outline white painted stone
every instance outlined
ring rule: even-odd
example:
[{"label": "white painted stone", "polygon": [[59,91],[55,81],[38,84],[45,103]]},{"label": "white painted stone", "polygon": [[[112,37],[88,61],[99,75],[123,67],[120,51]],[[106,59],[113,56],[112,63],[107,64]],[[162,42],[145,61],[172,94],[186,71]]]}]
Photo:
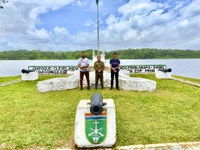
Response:
[{"label": "white painted stone", "polygon": [[113,99],[104,99],[103,101],[107,103],[108,104],[104,107],[107,111],[107,136],[103,143],[99,144],[91,144],[87,139],[85,133],[85,113],[90,113],[90,106],[88,103],[91,101],[89,100],[81,100],[77,108],[75,122],[75,133],[74,137],[75,143],[79,148],[83,148],[100,147],[111,147],[115,144],[116,140],[116,114],[115,107]]},{"label": "white painted stone", "polygon": [[166,72],[166,73],[162,71],[158,71],[158,69],[156,69],[155,72],[156,78],[161,79],[171,79],[172,77],[171,78],[172,74],[171,72]]},{"label": "white painted stone", "polygon": [[[56,91],[72,89],[79,87],[79,71],[76,71],[68,77],[64,78],[56,78],[43,81],[40,81],[37,85],[39,93],[40,92]],[[140,78],[136,78],[130,77],[130,73],[126,71],[122,70],[121,70],[119,74],[119,85],[120,89],[125,90],[144,91],[155,91],[156,89],[156,82],[151,80]],[[111,78],[110,71],[104,71],[104,87],[110,87]],[[91,72],[90,73],[90,84],[93,85],[95,84],[95,72],[93,71]],[[84,77],[83,86],[86,86],[86,80]]]},{"label": "white painted stone", "polygon": [[35,72],[26,73],[22,73],[21,76],[21,80],[24,81],[32,81],[37,80],[39,76],[38,73],[39,72],[33,71]]},{"label": "white painted stone", "polygon": [[77,88],[79,84],[79,81],[76,76],[77,76],[77,72],[74,73],[74,74],[68,77],[62,78],[55,78],[43,81],[38,82],[37,87],[39,92],[58,91],[73,89]]}]

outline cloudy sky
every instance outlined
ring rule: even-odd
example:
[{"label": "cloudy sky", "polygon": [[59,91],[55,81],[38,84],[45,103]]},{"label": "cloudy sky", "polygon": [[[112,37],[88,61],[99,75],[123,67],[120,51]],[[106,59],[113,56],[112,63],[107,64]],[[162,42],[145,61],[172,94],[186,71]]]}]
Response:
[{"label": "cloudy sky", "polygon": [[[133,48],[147,48],[196,49],[200,50],[200,0],[100,0],[100,48],[106,50]],[[32,50],[37,49],[44,50],[60,51],[90,49],[96,49],[96,0],[13,0],[9,0],[8,3],[1,5],[5,8],[0,10],[0,51],[7,50],[27,49]]]}]

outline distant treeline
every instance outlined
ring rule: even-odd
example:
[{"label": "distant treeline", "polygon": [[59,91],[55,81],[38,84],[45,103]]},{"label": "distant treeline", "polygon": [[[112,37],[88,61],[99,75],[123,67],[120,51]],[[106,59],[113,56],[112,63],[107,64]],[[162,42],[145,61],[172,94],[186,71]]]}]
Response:
[{"label": "distant treeline", "polygon": [[[120,59],[161,59],[180,58],[200,58],[200,50],[196,51],[192,50],[176,50],[150,49],[125,49],[127,50],[122,50],[112,51],[106,52],[106,59],[110,59],[112,56],[112,52],[117,52]],[[34,50],[30,51],[24,50],[13,50],[11,51],[6,51],[0,52],[0,60],[57,60],[72,59],[76,59],[80,58],[80,55],[81,51],[65,51],[67,52],[61,51],[58,52],[54,51],[46,51]],[[92,60],[92,50],[82,50],[86,52],[88,58]]]}]

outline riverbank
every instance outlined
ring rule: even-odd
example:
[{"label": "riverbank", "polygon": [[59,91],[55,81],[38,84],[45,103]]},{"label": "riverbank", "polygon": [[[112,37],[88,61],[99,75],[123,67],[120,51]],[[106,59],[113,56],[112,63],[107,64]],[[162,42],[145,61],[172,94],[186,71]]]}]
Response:
[{"label": "riverbank", "polygon": [[[141,144],[169,143],[174,142],[183,142],[200,141],[200,109],[200,103],[199,99],[200,95],[199,88],[172,80],[157,80],[153,74],[134,74],[133,77],[142,77],[157,81],[157,92],[141,92],[109,90],[110,89],[101,90],[97,90],[86,91],[88,90],[79,91],[78,89],[74,90],[56,92],[42,93],[38,93],[37,90],[36,85],[38,81],[28,82],[22,82],[0,88],[0,140],[0,144],[6,144],[6,147],[13,149],[17,149],[37,147],[55,148],[56,147],[73,147],[73,134],[75,113],[78,102],[82,99],[89,99],[93,93],[98,92],[102,94],[106,98],[112,98],[115,102],[117,113],[117,141],[116,146],[134,145]],[[9,77],[7,78],[0,78],[0,82],[10,81],[19,77]],[[40,76],[39,81],[46,80],[55,76]],[[195,82],[200,82],[200,80],[195,79]]]}]

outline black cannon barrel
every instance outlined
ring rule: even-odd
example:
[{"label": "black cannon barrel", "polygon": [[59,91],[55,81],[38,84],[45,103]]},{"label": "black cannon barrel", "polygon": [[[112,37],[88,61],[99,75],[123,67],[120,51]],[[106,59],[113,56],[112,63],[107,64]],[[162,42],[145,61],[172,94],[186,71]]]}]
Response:
[{"label": "black cannon barrel", "polygon": [[172,72],[172,69],[170,68],[166,68],[168,69],[159,69],[159,71],[161,71],[165,73],[170,72]]},{"label": "black cannon barrel", "polygon": [[23,68],[21,72],[24,73],[28,74],[28,73],[36,71],[33,69],[29,70],[31,69],[28,70],[24,69]]},{"label": "black cannon barrel", "polygon": [[92,95],[91,102],[90,112],[94,115],[100,115],[101,114],[103,110],[103,106],[107,104],[103,103],[103,96],[100,94],[96,93]]}]

